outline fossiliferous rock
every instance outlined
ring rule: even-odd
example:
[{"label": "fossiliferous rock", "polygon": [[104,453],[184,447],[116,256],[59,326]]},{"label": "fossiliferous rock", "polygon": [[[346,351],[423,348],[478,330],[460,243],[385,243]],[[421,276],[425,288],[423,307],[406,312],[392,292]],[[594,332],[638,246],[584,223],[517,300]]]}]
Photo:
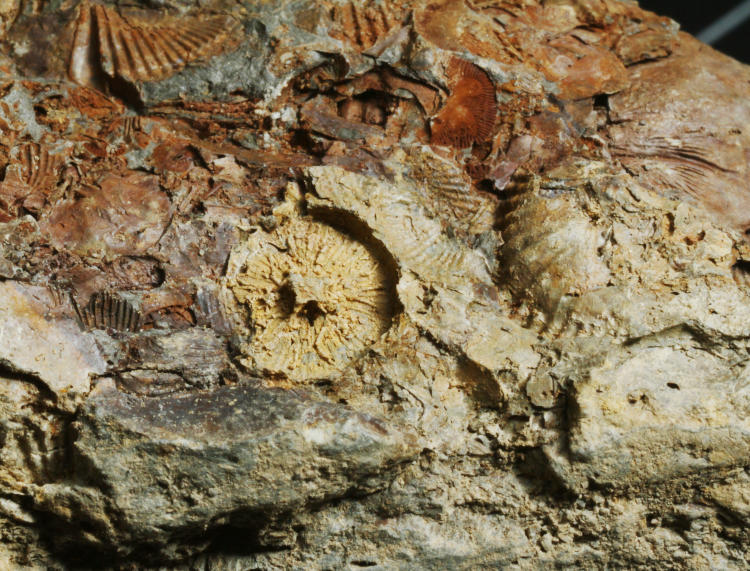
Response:
[{"label": "fossiliferous rock", "polygon": [[750,552],[750,245],[750,70],[682,33],[674,22],[618,0],[441,0],[293,1],[35,2],[0,1],[0,507],[0,567],[10,569],[333,569],[746,568]]},{"label": "fossiliferous rock", "polygon": [[[245,366],[269,374],[280,374],[292,380],[328,377],[344,367],[377,339],[390,326],[393,302],[388,298],[393,282],[384,266],[365,245],[324,223],[295,218],[284,221],[270,233],[255,232],[229,256],[225,286],[232,292],[226,296],[227,309],[233,308],[238,330],[247,329],[246,335],[250,340],[243,350],[248,356]],[[249,329],[244,322],[252,322]]]}]

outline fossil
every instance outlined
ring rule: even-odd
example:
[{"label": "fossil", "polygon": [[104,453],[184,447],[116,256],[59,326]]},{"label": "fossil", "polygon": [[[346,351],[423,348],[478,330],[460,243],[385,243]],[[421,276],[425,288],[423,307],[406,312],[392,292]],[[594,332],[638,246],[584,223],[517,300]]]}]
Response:
[{"label": "fossil", "polygon": [[484,71],[469,62],[456,58],[451,61],[448,74],[452,81],[452,92],[445,105],[432,121],[432,143],[460,148],[468,147],[475,143],[486,141],[492,134],[495,122],[496,107],[495,98],[495,90],[492,82]]},{"label": "fossil", "polygon": [[442,158],[426,148],[415,148],[411,150],[411,169],[410,176],[418,186],[423,188],[429,199],[435,203],[437,214],[459,230],[473,234],[477,234],[492,228],[495,219],[496,201],[472,188],[470,178],[453,163]]},{"label": "fossil", "polygon": [[103,72],[111,78],[120,78],[131,82],[159,80],[172,75],[194,61],[216,55],[226,50],[228,41],[240,31],[234,19],[224,16],[209,16],[152,22],[123,16],[114,9],[95,4],[90,7],[83,3],[80,10],[70,63],[70,77],[80,83],[90,83],[95,80],[97,70],[91,68],[90,51],[94,45],[98,50],[98,64]]},{"label": "fossil", "polygon": [[386,268],[366,245],[343,232],[317,220],[293,217],[269,233],[258,230],[234,251],[229,258],[225,286],[231,292],[228,311],[246,331],[249,339],[241,348],[250,367],[296,380],[323,378],[340,369],[372,343],[388,328],[393,312]]},{"label": "fossil", "polygon": [[14,149],[15,162],[7,170],[4,181],[0,185],[0,208],[10,214],[17,214],[21,206],[31,212],[38,212],[44,204],[48,195],[54,190],[63,160],[60,155],[51,153],[46,145],[35,143],[24,143]]},{"label": "fossil", "polygon": [[0,1],[0,568],[433,569],[577,568],[746,568],[750,450],[750,70],[678,31],[675,23],[620,0],[262,0]]},{"label": "fossil", "polygon": [[141,315],[129,302],[110,292],[103,292],[92,295],[85,307],[81,309],[73,302],[81,327],[95,329],[112,329],[118,331],[136,331],[140,329],[141,323]]},{"label": "fossil", "polygon": [[407,9],[401,2],[391,0],[354,0],[342,4],[333,8],[333,18],[340,28],[340,31],[334,31],[334,35],[350,42],[363,50],[368,49],[379,40],[385,37],[387,33],[401,24]]}]

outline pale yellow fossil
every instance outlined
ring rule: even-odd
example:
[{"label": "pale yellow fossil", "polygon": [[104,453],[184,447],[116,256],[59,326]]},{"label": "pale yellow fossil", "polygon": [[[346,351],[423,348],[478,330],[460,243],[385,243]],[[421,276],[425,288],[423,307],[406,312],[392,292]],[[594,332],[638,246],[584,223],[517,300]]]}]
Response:
[{"label": "pale yellow fossil", "polygon": [[280,374],[292,380],[323,378],[339,370],[376,340],[390,324],[392,303],[384,267],[364,244],[324,223],[294,214],[270,232],[256,231],[231,254],[225,283],[229,297],[230,312],[243,322],[239,327],[245,329],[248,339],[242,348],[247,366],[269,373]]}]

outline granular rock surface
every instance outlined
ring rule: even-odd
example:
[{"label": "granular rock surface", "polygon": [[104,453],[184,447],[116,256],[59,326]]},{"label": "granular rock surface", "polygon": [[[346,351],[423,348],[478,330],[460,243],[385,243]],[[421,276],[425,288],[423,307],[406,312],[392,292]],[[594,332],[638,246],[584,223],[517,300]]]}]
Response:
[{"label": "granular rock surface", "polygon": [[0,1],[0,567],[6,569],[322,570],[327,569],[746,569],[750,548],[750,69],[681,33],[675,23],[620,0],[342,0],[99,2]]}]

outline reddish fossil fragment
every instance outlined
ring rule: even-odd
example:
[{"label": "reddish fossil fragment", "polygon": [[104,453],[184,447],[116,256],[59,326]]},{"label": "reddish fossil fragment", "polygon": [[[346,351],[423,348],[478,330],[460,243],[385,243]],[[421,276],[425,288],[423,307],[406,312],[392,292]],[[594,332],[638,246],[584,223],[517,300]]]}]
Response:
[{"label": "reddish fossil fragment", "polygon": [[463,60],[454,59],[451,63],[449,72],[454,82],[452,93],[445,105],[432,122],[432,140],[434,144],[464,148],[476,143],[488,140],[492,133],[495,122],[496,109],[494,85],[485,72],[476,66]]},{"label": "reddish fossil fragment", "polygon": [[51,154],[46,146],[33,143],[26,143],[16,148],[12,154],[14,162],[8,169],[4,180],[0,185],[0,210],[5,212],[11,217],[19,214],[19,208],[22,207],[30,212],[37,213],[42,209],[46,201],[46,197],[53,191],[56,185],[62,162],[61,155]]},{"label": "reddish fossil fragment", "polygon": [[113,283],[122,289],[151,289],[159,286],[165,281],[165,276],[164,271],[158,261],[152,258],[146,257],[139,257],[123,256],[114,260],[108,269],[113,277]]},{"label": "reddish fossil fragment", "polygon": [[132,81],[152,81],[165,78],[179,71],[191,62],[216,55],[226,50],[228,41],[240,30],[234,19],[221,16],[173,20],[154,23],[123,17],[116,10],[99,5],[89,6],[83,5],[80,12],[69,67],[69,74],[73,80],[83,84],[90,84],[95,81],[98,70],[91,66],[91,46],[97,46],[98,65],[107,76]]},{"label": "reddish fossil fragment", "polygon": [[439,47],[449,50],[457,50],[462,48],[457,28],[462,18],[467,12],[467,8],[461,0],[433,0],[422,5],[416,10],[414,18],[416,30],[422,35]]},{"label": "reddish fossil fragment", "polygon": [[599,2],[566,2],[524,3],[495,0],[475,0],[467,2],[460,0],[427,0],[415,10],[414,22],[417,32],[433,44],[443,49],[454,51],[465,51],[506,64],[535,67],[549,80],[559,84],[558,98],[575,99],[601,93],[613,93],[626,85],[625,66],[651,58],[663,57],[671,52],[677,28],[673,22],[625,3],[608,6]]},{"label": "reddish fossil fragment", "polygon": [[402,23],[406,10],[402,3],[391,0],[369,0],[363,1],[351,1],[333,9],[333,18],[341,29],[334,31],[334,36],[346,40],[364,50],[369,48],[387,35],[389,31],[396,28]]},{"label": "reddish fossil fragment", "polygon": [[[614,155],[642,184],[662,194],[686,196],[699,201],[720,219],[742,231],[750,229],[750,172],[747,149],[749,139],[746,127],[750,117],[746,105],[747,96],[745,86],[736,80],[745,70],[744,66],[730,59],[710,51],[693,39],[685,37],[668,60],[652,62],[631,69],[629,88],[610,98],[608,104],[611,123],[606,130]],[[690,93],[690,97],[673,98],[673,93]],[[652,85],[659,83],[661,92],[655,95]]]},{"label": "reddish fossil fragment", "polygon": [[129,255],[143,254],[147,249],[155,244],[161,236],[168,219],[169,202],[165,194],[158,189],[155,177],[132,172],[128,176],[105,175],[96,186],[82,186],[78,190],[82,197],[74,201],[60,201],[51,212],[43,227],[54,246],[86,255],[94,252],[115,253]]},{"label": "reddish fossil fragment", "polygon": [[373,96],[371,97],[361,97],[345,100],[339,104],[339,115],[346,120],[374,125],[382,125],[386,122],[388,102],[382,97]]},{"label": "reddish fossil fragment", "polygon": [[577,39],[569,36],[551,41],[534,52],[535,58],[542,66],[542,70],[547,78],[560,84],[560,99],[579,99],[593,96],[600,93],[614,93],[627,86],[627,71],[620,59],[610,51],[584,44]]}]

